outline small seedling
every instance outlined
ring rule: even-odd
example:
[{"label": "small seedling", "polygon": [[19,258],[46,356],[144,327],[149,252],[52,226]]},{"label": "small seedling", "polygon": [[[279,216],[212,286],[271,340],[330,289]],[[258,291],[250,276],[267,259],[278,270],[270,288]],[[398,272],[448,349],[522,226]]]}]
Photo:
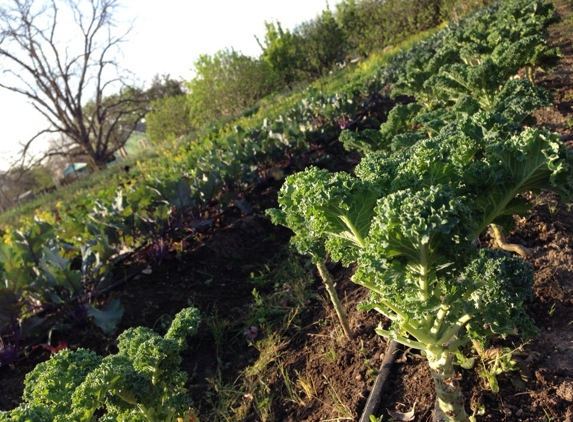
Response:
[{"label": "small seedling", "polygon": [[553,303],[551,306],[551,307],[548,312],[549,316],[553,316],[554,313],[556,309],[556,303]]},{"label": "small seedling", "polygon": [[335,350],[331,349],[328,349],[323,355],[324,358],[326,362],[330,364],[335,362],[337,358],[337,354]]}]

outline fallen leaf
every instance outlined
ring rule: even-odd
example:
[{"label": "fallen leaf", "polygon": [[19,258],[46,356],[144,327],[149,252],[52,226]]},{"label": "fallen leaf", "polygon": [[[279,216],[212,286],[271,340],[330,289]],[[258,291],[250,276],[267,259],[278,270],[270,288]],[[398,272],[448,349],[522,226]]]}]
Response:
[{"label": "fallen leaf", "polygon": [[56,354],[58,351],[69,348],[68,347],[68,345],[66,341],[59,340],[57,346],[52,346],[47,343],[43,343],[36,345],[32,347],[32,350],[36,349],[37,347],[41,347],[45,349],[50,351],[52,354]]}]

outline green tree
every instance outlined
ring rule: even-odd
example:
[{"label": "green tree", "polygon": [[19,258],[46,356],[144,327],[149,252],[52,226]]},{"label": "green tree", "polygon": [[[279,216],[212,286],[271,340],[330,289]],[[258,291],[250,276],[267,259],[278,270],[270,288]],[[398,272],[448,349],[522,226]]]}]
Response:
[{"label": "green tree", "polygon": [[286,31],[282,29],[280,22],[274,23],[269,23],[265,22],[266,32],[264,42],[264,46],[257,37],[257,41],[263,52],[261,57],[264,62],[268,64],[281,84],[290,88],[294,82],[298,79],[297,72],[299,61],[299,57],[296,50],[297,41],[295,35],[287,29]]},{"label": "green tree", "polygon": [[184,85],[185,85],[183,81],[179,81],[171,78],[169,74],[165,74],[163,75],[156,75],[152,78],[151,85],[146,91],[147,99],[151,102],[153,101],[170,97],[180,96],[185,94]]},{"label": "green tree", "polygon": [[347,45],[347,50],[346,54],[354,56],[359,52],[357,50],[366,28],[362,25],[359,12],[360,12],[357,0],[347,0],[341,2],[336,5],[335,17],[341,28]]},{"label": "green tree", "polygon": [[36,191],[40,191],[47,188],[54,186],[54,182],[52,174],[48,168],[42,165],[38,165],[33,167],[30,171],[31,171],[31,175],[35,183],[34,190]]},{"label": "green tree", "polygon": [[342,28],[348,44],[349,51],[354,55],[367,56],[373,52],[401,41],[411,35],[439,24],[447,12],[443,10],[446,3],[451,7],[450,3],[460,3],[460,0],[444,0],[440,2],[433,0],[345,0],[336,6],[336,19]]},{"label": "green tree", "polygon": [[146,94],[142,89],[129,87],[125,87],[118,93],[110,95],[98,101],[90,101],[83,108],[83,112],[86,117],[85,125],[92,137],[90,141],[94,148],[99,154],[95,158],[81,149],[64,152],[74,160],[84,155],[93,168],[101,168],[110,161],[114,159],[114,153],[124,147],[128,139],[147,112],[149,104]]},{"label": "green tree", "polygon": [[259,99],[269,94],[276,86],[276,81],[268,64],[262,60],[253,58],[234,51],[225,49],[218,52],[214,55],[201,55],[195,63],[196,76],[188,83],[191,121],[194,126],[199,126],[218,119],[232,116],[251,106]]},{"label": "green tree", "polygon": [[308,79],[315,79],[326,74],[333,69],[335,64],[344,60],[346,49],[346,38],[342,28],[335,18],[333,13],[328,9],[314,19],[297,26],[294,31],[297,50],[300,57],[300,70],[306,75]]},{"label": "green tree", "polygon": [[190,121],[190,103],[185,95],[180,95],[176,96],[169,96],[165,98],[159,99],[151,103],[151,110],[146,116],[146,132],[149,139],[152,143],[157,144],[167,141],[171,141],[190,132],[193,129]]}]

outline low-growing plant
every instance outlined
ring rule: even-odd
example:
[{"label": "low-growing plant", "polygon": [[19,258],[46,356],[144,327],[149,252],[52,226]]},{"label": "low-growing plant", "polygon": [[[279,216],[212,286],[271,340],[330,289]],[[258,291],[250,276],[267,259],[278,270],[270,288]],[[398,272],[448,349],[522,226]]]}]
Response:
[{"label": "low-growing plant", "polygon": [[102,307],[96,307],[93,298],[97,291],[108,284],[111,268],[117,257],[117,250],[109,244],[107,236],[93,227],[93,237],[76,247],[60,239],[52,225],[39,219],[35,219],[33,224],[25,230],[16,230],[10,233],[8,239],[0,239],[0,279],[2,286],[0,290],[0,328],[1,341],[0,366],[20,358],[24,344],[21,340],[31,338],[31,329],[47,318],[41,312],[54,312],[75,324],[83,325],[91,321],[106,333],[110,333],[121,319],[123,308],[117,299]]},{"label": "low-growing plant", "polygon": [[536,331],[522,304],[532,295],[533,273],[528,263],[505,252],[477,248],[473,242],[493,221],[502,225],[508,215],[526,213],[527,207],[520,194],[549,189],[568,195],[572,186],[572,157],[556,135],[533,129],[526,130],[509,138],[474,139],[454,130],[394,154],[374,153],[366,155],[355,171],[357,177],[313,168],[288,177],[279,195],[282,222],[307,229],[295,231],[294,243],[308,249],[320,239],[324,252],[346,265],[358,263],[353,281],[372,291],[371,299],[361,305],[361,309],[378,311],[392,322],[389,326],[380,325],[376,330],[378,334],[422,352],[427,358],[436,388],[438,406],[446,421],[468,421],[454,365],[455,354],[472,341],[484,344],[492,337],[520,333],[526,337]]},{"label": "low-growing plant", "polygon": [[486,350],[480,355],[481,363],[481,367],[478,374],[486,380],[490,388],[494,393],[498,393],[500,389],[498,381],[498,376],[508,372],[519,371],[519,367],[516,360],[514,359],[512,350],[506,347],[504,348],[494,348]]},{"label": "low-growing plant", "polygon": [[186,307],[176,315],[168,331],[164,337],[145,327],[129,328],[118,337],[118,354],[102,357],[86,349],[60,351],[49,360],[36,366],[26,377],[22,404],[11,411],[0,412],[0,421],[90,421],[101,420],[118,421],[179,422],[196,420],[185,387],[187,375],[178,368],[181,361],[180,352],[187,348],[186,337],[196,333],[200,320],[198,309]]},{"label": "low-growing plant", "polygon": [[356,414],[344,401],[340,396],[340,395],[332,385],[326,376],[324,376],[327,390],[332,401],[332,406],[333,408],[339,416],[335,420],[356,420]]},{"label": "low-growing plant", "polygon": [[[345,334],[349,340],[353,340],[353,334],[351,329],[344,309],[337,294],[332,276],[326,266],[326,262],[328,255],[324,245],[325,240],[321,233],[309,224],[308,215],[307,213],[312,211],[305,208],[305,201],[299,195],[303,196],[310,193],[305,190],[301,190],[297,191],[297,185],[287,187],[289,193],[282,196],[281,209],[273,209],[267,210],[274,224],[280,224],[288,227],[295,232],[295,236],[291,239],[291,243],[295,246],[299,253],[310,255],[318,270]],[[327,197],[323,196],[323,193],[318,190],[313,192],[324,201],[328,201]],[[352,207],[348,204],[344,204],[345,207]],[[356,206],[360,207],[361,203]]]}]

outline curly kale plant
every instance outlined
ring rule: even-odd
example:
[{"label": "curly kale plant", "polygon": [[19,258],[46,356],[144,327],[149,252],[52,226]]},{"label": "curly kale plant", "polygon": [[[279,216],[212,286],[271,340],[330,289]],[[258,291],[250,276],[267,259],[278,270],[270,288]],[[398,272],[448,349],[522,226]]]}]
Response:
[{"label": "curly kale plant", "polygon": [[25,377],[24,403],[12,411],[0,412],[0,421],[53,421],[58,422],[71,421],[120,421],[177,422],[194,420],[190,408],[189,400],[184,387],[187,377],[179,368],[181,360],[180,354],[187,346],[186,337],[196,333],[200,320],[198,309],[186,307],[176,315],[166,335],[162,337],[151,329],[140,327],[127,329],[118,338],[118,354],[103,357],[84,349],[60,351],[48,361],[40,364]]},{"label": "curly kale plant", "polygon": [[293,240],[300,252],[314,254],[317,246],[322,256],[328,255],[346,265],[357,263],[357,269],[352,281],[369,289],[373,296],[361,307],[379,312],[390,320],[390,326],[379,326],[377,333],[420,351],[427,357],[436,388],[438,406],[446,421],[468,421],[453,364],[464,345],[484,343],[493,336],[512,334],[530,335],[536,330],[524,311],[523,303],[532,293],[532,270],[526,262],[505,252],[477,248],[473,242],[492,223],[504,223],[506,215],[525,214],[527,207],[520,195],[546,188],[568,196],[573,186],[573,159],[557,136],[541,130],[528,129],[508,137],[493,130],[467,131],[462,127],[451,127],[438,136],[424,140],[393,154],[379,152],[367,154],[355,170],[356,177],[345,173],[332,173],[314,168],[288,177],[279,195],[281,209],[272,213],[281,217],[274,221],[292,228],[295,233]]}]

